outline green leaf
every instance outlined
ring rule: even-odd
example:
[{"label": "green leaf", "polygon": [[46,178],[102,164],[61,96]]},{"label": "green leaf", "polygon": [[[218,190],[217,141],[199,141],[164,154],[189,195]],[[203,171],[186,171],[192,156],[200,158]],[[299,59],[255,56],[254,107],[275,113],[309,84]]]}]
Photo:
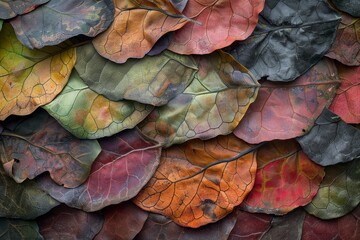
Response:
[{"label": "green leaf", "polygon": [[15,239],[24,240],[28,239],[35,240],[42,240],[43,238],[39,232],[39,228],[36,222],[37,221],[29,221],[10,219],[0,218],[0,239],[3,240],[11,240]]},{"label": "green leaf", "polygon": [[0,32],[2,30],[3,20],[0,20]]}]

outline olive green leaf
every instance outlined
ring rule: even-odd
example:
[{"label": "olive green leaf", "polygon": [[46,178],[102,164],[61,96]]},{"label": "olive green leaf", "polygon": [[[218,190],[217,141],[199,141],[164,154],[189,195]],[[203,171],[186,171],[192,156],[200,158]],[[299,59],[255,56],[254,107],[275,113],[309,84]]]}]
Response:
[{"label": "olive green leaf", "polygon": [[39,228],[36,221],[28,221],[13,219],[0,218],[0,239],[3,240],[10,240],[15,239],[24,240],[28,239],[35,240],[43,240],[43,238],[39,232]]}]

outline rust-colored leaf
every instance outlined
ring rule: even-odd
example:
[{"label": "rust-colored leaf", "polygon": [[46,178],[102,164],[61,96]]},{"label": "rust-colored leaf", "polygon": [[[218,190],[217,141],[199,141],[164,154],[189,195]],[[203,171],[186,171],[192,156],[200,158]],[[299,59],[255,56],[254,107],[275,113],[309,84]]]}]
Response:
[{"label": "rust-colored leaf", "polygon": [[14,17],[18,15],[24,14],[30,12],[36,8],[38,6],[48,2],[50,0],[4,0],[0,1],[0,19],[9,19]]},{"label": "rust-colored leaf", "polygon": [[244,142],[238,139],[233,135],[220,136],[211,140],[203,141],[197,139],[163,150],[160,165],[152,178],[146,186],[139,193],[134,200],[135,204],[146,210],[162,214],[170,218],[176,223],[180,225],[195,228],[213,222],[215,222],[224,217],[232,211],[235,205],[239,205],[247,194],[252,189],[256,168],[255,153],[251,152],[252,148]]}]

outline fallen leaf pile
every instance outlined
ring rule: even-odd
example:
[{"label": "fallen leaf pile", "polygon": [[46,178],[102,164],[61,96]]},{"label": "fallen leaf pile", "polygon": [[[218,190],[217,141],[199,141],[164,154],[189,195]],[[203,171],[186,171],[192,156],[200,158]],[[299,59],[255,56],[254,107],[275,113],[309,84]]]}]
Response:
[{"label": "fallen leaf pile", "polygon": [[1,0],[0,8],[0,239],[150,239],[207,239],[211,240],[270,239],[360,239],[360,3],[356,0],[132,0]]}]

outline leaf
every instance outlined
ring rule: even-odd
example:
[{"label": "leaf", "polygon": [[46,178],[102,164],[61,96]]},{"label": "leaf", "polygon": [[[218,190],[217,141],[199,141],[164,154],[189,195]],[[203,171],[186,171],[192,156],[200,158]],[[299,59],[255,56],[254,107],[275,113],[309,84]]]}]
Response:
[{"label": "leaf", "polygon": [[0,19],[9,19],[15,17],[15,16],[25,14],[34,10],[38,6],[48,2],[50,0],[3,0],[1,1],[0,2]]},{"label": "leaf", "polygon": [[300,206],[303,206],[309,203],[315,195],[324,176],[324,171],[322,167],[314,163],[307,157],[294,140],[289,140],[285,141],[275,141],[268,143],[260,148],[257,153],[257,169],[254,187],[242,204],[241,207],[247,211],[281,215],[287,213]]},{"label": "leaf", "polygon": [[1,19],[0,22],[0,32],[2,29],[3,21]]},{"label": "leaf", "polygon": [[175,8],[180,12],[182,12],[185,8],[188,2],[188,0],[170,0],[170,1]]},{"label": "leaf", "polygon": [[139,124],[139,127],[144,134],[167,146],[178,143],[181,143],[194,138],[208,139],[220,135],[230,134],[239,123],[249,106],[256,98],[259,86],[257,82],[245,68],[234,60],[231,56],[223,52],[219,51],[207,56],[199,56],[197,59],[199,70],[191,84],[187,87],[183,93],[178,95],[167,103],[169,104],[154,109],[143,122]]},{"label": "leaf", "polygon": [[331,0],[331,1],[336,7],[342,11],[349,13],[354,16],[356,17],[360,17],[360,2],[357,0]]},{"label": "leaf", "polygon": [[[139,233],[148,217],[148,213],[142,210],[130,202],[124,202],[117,205],[109,206],[103,210],[105,219],[101,230],[96,236],[93,240],[106,240],[104,239],[112,240],[110,239],[123,240],[133,239]],[[153,232],[148,236],[154,236]]]},{"label": "leaf", "polygon": [[337,60],[346,65],[353,66],[360,66],[360,18],[354,18],[347,14],[342,13],[342,19],[337,31],[336,37],[335,41],[326,56]]},{"label": "leaf", "polygon": [[326,174],[321,184],[318,192],[312,201],[304,208],[307,212],[321,219],[330,219],[343,216],[353,210],[360,202],[360,159],[356,159],[351,162],[326,167],[325,170]]},{"label": "leaf", "polygon": [[189,21],[175,8],[174,8],[170,1],[162,0],[139,0],[135,1],[129,0],[114,0],[115,8],[115,19],[111,26],[102,34],[98,36],[92,41],[99,54],[112,61],[119,63],[124,63],[130,58],[142,58],[146,53],[150,51],[152,47],[159,38],[168,32],[174,31],[184,26]]},{"label": "leaf", "polygon": [[202,0],[204,1],[189,0],[183,14],[197,22],[191,22],[175,32],[175,35],[169,47],[169,50],[182,54],[207,54],[219,49],[226,47],[236,40],[244,40],[252,33],[258,21],[258,15],[262,10],[264,6],[264,0],[239,0],[235,1],[223,0]]},{"label": "leaf", "polygon": [[8,240],[15,239],[26,239],[39,240],[43,240],[43,237],[40,235],[38,226],[36,222],[37,221],[28,221],[13,219],[0,218],[0,235],[1,239],[5,240],[10,239]]},{"label": "leaf", "polygon": [[332,103],[329,107],[330,110],[341,117],[342,120],[348,123],[360,123],[360,103],[358,99],[360,88],[360,67],[348,67],[341,64],[337,65],[339,72],[339,76],[342,82],[334,98]]},{"label": "leaf", "polygon": [[250,148],[249,145],[232,135],[222,136],[206,141],[202,141],[197,139],[163,150],[159,166],[155,173],[148,183],[133,200],[135,204],[145,210],[162,214],[170,218],[176,223],[182,226],[196,228],[209,223],[215,222],[224,217],[232,211],[234,206],[239,205],[247,194],[253,188],[254,177],[256,168],[255,153],[249,153],[257,147]]},{"label": "leaf", "polygon": [[[113,21],[114,7],[112,0],[85,0],[81,1],[73,0],[50,0],[49,2],[39,7],[33,11],[25,15],[14,18],[10,22],[14,28],[18,38],[23,44],[29,48],[40,48],[51,45],[56,45],[72,37],[79,35],[83,35],[93,37],[106,30]],[[28,24],[30,23],[37,23],[35,24]]]},{"label": "leaf", "polygon": [[289,83],[278,83],[267,81],[262,82],[257,99],[250,106],[244,117],[234,131],[235,135],[246,142],[255,143],[277,139],[290,139],[302,135],[312,127],[316,119],[321,113],[324,107],[330,104],[340,83],[335,65],[332,61],[326,60],[322,60],[313,67],[305,74],[301,76],[294,81]]},{"label": "leaf", "polygon": [[178,55],[168,51],[154,57],[146,56],[141,59],[131,59],[123,64],[117,64],[103,58],[99,55],[91,44],[77,48],[78,61],[75,66],[80,76],[89,87],[98,93],[103,95],[111,100],[116,101],[124,99],[132,100],[147,104],[156,105],[163,105],[180,93],[188,86],[193,79],[198,67],[192,57],[183,55]]},{"label": "leaf", "polygon": [[297,139],[306,155],[313,161],[323,166],[331,165],[343,162],[347,162],[352,160],[360,155],[360,130],[344,122],[335,114],[326,108],[325,108],[321,114],[315,122],[315,124],[309,133]]},{"label": "leaf", "polygon": [[78,186],[85,181],[89,174],[91,165],[101,150],[97,141],[93,140],[81,140],[74,137],[60,126],[56,121],[43,111],[38,111],[27,118],[19,118],[19,122],[10,121],[14,124],[3,125],[10,130],[4,130],[0,136],[0,157],[5,169],[17,182],[21,182],[28,178],[32,179],[43,172],[48,171],[52,179],[56,182],[70,188]]},{"label": "leaf", "polygon": [[267,0],[263,11],[259,16],[259,22],[254,32],[249,38],[244,41],[238,42],[232,46],[229,50],[233,56],[253,73],[256,79],[264,77],[272,81],[281,81],[286,82],[291,81],[303,74],[320,60],[327,52],[335,39],[337,28],[341,19],[339,15],[327,5],[326,0],[321,0],[317,1],[307,0],[290,1],[284,0]]},{"label": "leaf", "polygon": [[67,82],[76,60],[75,49],[63,50],[59,47],[51,47],[40,50],[30,50],[24,47],[21,43],[17,41],[16,37],[10,25],[5,24],[1,32],[0,45],[0,78],[0,121],[12,114],[21,115],[28,115],[40,106],[52,101],[55,97],[62,89]]},{"label": "leaf", "polygon": [[149,140],[143,136],[136,130],[127,130],[109,138],[99,139],[99,141],[102,151],[93,164],[89,177],[84,183],[76,188],[68,189],[56,184],[50,179],[45,177],[38,179],[41,188],[57,200],[70,206],[88,211],[96,211],[111,204],[116,204],[134,197],[149,180],[154,173],[159,163],[161,148],[153,141]]},{"label": "leaf", "polygon": [[110,136],[126,129],[133,128],[149,114],[154,107],[131,101],[112,101],[93,91],[85,84],[76,71],[72,72],[69,82],[61,93],[50,103],[42,107],[51,115],[58,120],[61,125],[75,136],[79,138],[83,138],[92,139]]},{"label": "leaf", "polygon": [[100,213],[89,213],[79,210],[67,207],[64,205],[60,205],[45,215],[40,217],[37,221],[39,226],[41,235],[46,239],[93,239],[95,235],[99,232],[102,227],[103,222],[103,218]]}]

